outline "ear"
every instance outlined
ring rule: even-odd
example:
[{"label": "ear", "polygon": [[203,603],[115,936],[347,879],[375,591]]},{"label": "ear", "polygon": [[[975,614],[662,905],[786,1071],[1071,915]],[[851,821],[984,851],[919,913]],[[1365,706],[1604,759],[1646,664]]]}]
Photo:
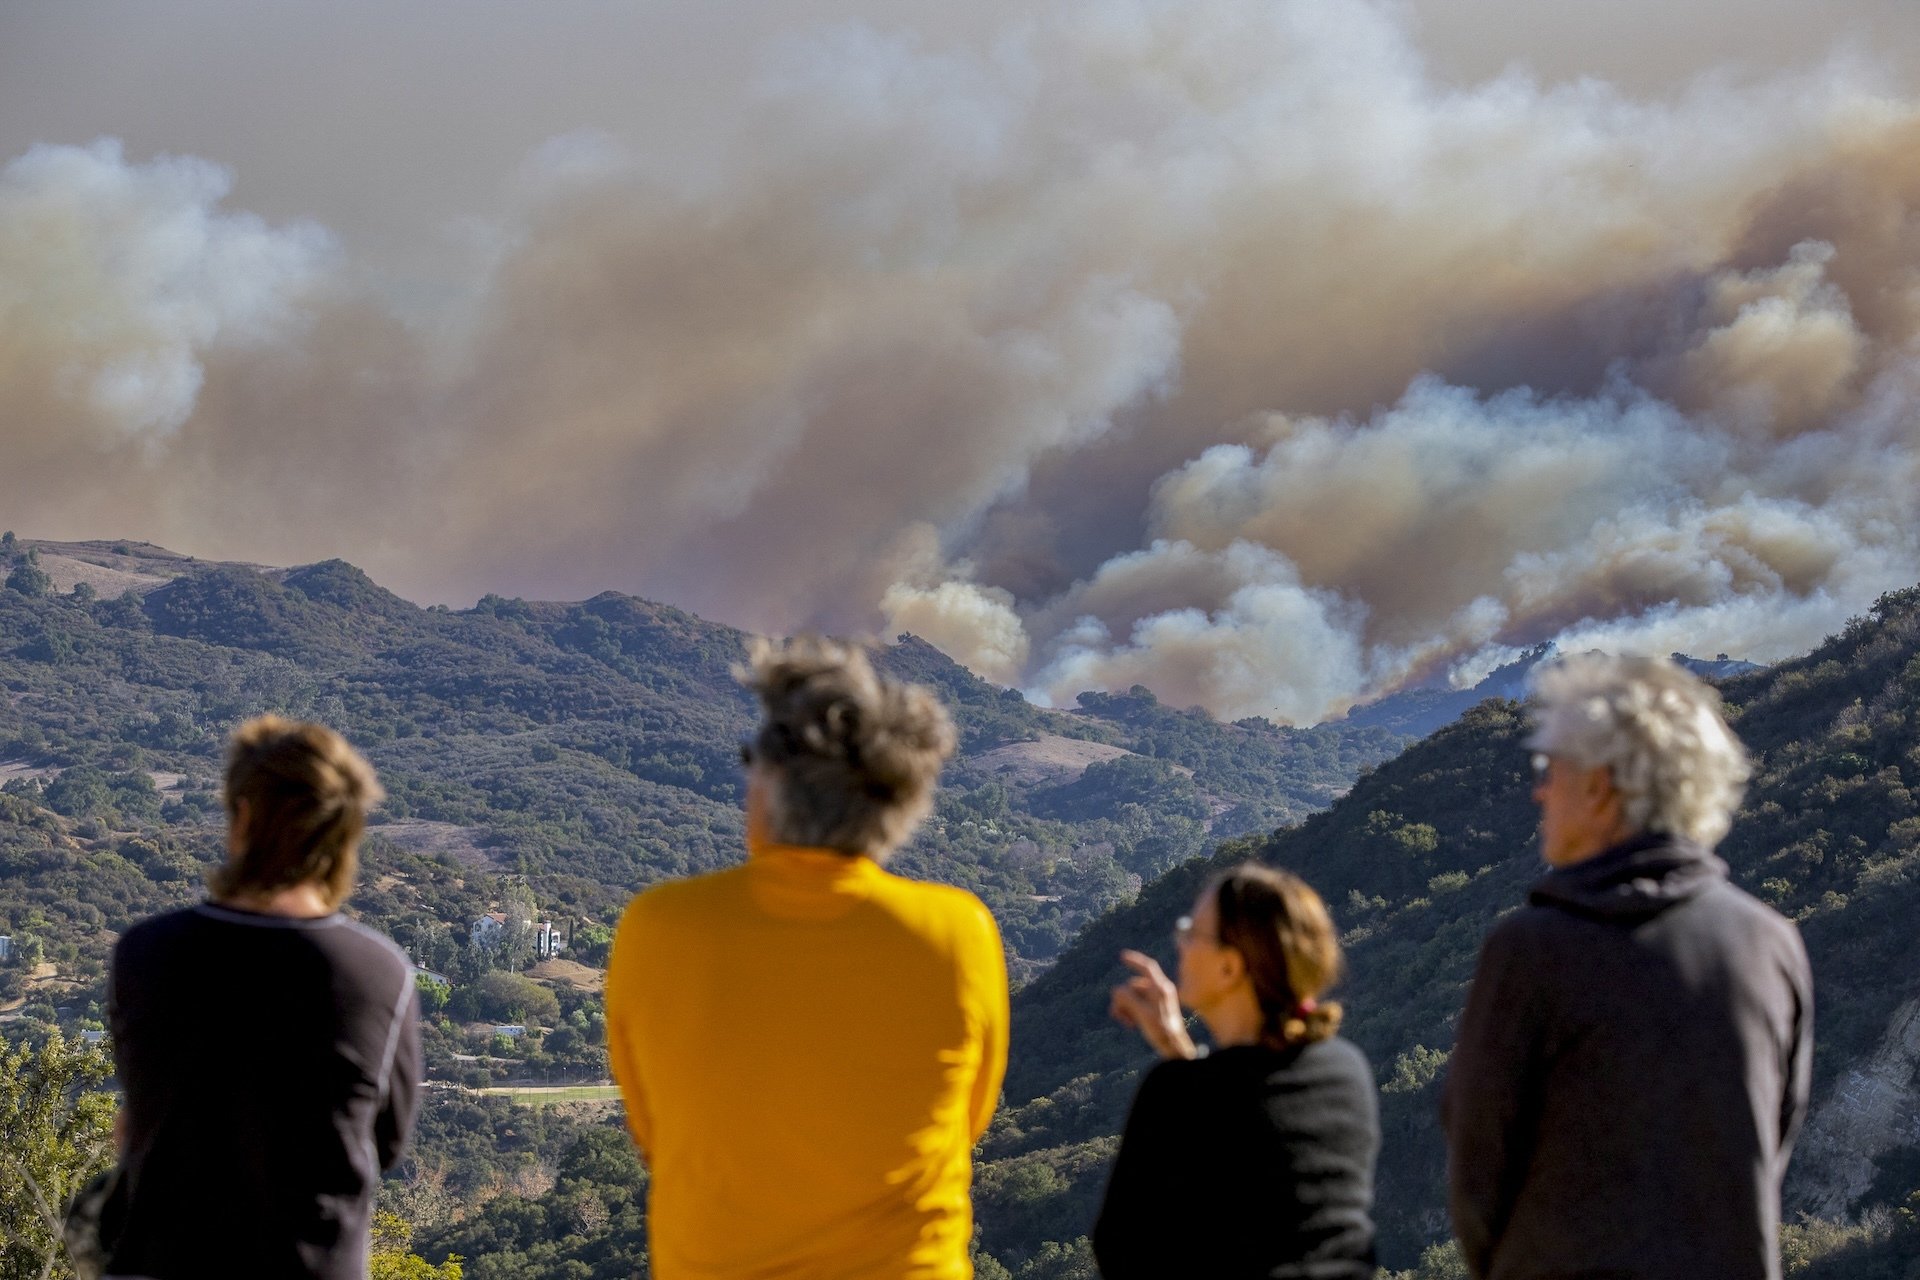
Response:
[{"label": "ear", "polygon": [[1245,958],[1236,947],[1222,945],[1216,948],[1220,975],[1224,984],[1230,987],[1247,978],[1248,972]]},{"label": "ear", "polygon": [[1620,828],[1624,810],[1621,796],[1615,785],[1611,768],[1599,766],[1588,771],[1582,782],[1582,796],[1588,812],[1597,828]]}]

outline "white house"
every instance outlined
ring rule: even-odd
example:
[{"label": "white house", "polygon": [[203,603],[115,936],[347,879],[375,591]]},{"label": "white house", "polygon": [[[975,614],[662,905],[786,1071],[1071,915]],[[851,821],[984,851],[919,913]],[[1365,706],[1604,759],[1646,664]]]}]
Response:
[{"label": "white house", "polygon": [[[539,960],[556,957],[565,946],[561,931],[548,921],[535,922],[528,920],[521,922],[531,930],[534,956]],[[504,912],[488,912],[474,921],[470,931],[471,943],[478,948],[491,945],[507,927],[508,918]]]},{"label": "white house", "polygon": [[483,947],[490,944],[506,928],[507,918],[503,912],[488,912],[472,922],[470,933],[470,941],[476,947]]}]

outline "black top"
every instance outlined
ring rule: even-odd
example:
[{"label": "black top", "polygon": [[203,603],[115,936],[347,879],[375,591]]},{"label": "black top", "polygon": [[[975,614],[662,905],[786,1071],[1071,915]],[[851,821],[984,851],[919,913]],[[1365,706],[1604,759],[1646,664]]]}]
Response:
[{"label": "black top", "polygon": [[1146,1076],[1132,1105],[1092,1242],[1102,1275],[1109,1280],[1362,1280],[1375,1274],[1371,1205],[1379,1129],[1374,1081],[1364,1055],[1346,1040],[1334,1039],[1278,1050],[1254,1045],[1216,1050],[1204,1059],[1163,1061]]},{"label": "black top", "polygon": [[1503,1280],[1563,1275],[1626,1276],[1650,1280],[1778,1280],[1780,1182],[1809,1093],[1812,983],[1802,942],[1792,923],[1729,883],[1725,864],[1697,845],[1645,835],[1548,875],[1534,887],[1527,906],[1504,919],[1485,942],[1450,1060],[1444,1097],[1453,1221],[1471,1274]]},{"label": "black top", "polygon": [[416,998],[410,963],[389,940],[339,915],[304,920],[262,915],[207,904],[150,918],[129,930],[113,950],[108,1012],[127,1123],[120,1194],[105,1216],[108,1233],[118,1227],[107,1274],[163,1280],[230,1276],[274,1280],[359,1280],[366,1275],[371,1203],[381,1171],[397,1161],[416,1114],[421,1063]]}]

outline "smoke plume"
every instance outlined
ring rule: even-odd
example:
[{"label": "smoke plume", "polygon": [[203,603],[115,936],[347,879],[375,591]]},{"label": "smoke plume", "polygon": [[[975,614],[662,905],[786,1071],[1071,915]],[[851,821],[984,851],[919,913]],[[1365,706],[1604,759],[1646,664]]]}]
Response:
[{"label": "smoke plume", "polygon": [[1920,97],[1857,60],[1745,80],[1707,76],[1668,98],[1638,98],[1596,79],[1544,85],[1515,70],[1460,88],[1430,74],[1398,7],[1361,0],[1054,0],[982,38],[932,45],[870,25],[835,25],[772,56],[736,139],[693,179],[589,136],[558,139],[530,157],[468,290],[431,322],[399,318],[327,230],[228,208],[231,173],[192,157],[129,160],[113,142],[35,147],[0,170],[0,510],[26,536],[141,536],[207,556],[286,562],[343,554],[416,599],[468,600],[486,591],[569,598],[620,587],[754,628],[911,629],[991,678],[1053,698],[1143,683],[1173,702],[1306,723],[1408,681],[1478,668],[1538,641],[1777,658],[1806,648],[1884,591],[1920,577]]}]

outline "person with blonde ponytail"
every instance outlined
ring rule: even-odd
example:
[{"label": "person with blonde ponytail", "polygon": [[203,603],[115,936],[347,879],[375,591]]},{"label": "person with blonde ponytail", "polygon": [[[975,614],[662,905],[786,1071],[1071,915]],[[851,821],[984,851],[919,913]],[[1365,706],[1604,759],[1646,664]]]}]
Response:
[{"label": "person with blonde ponytail", "polygon": [[[1342,970],[1337,936],[1325,904],[1309,886],[1290,873],[1248,863],[1210,879],[1174,932],[1179,958],[1177,985],[1142,951],[1120,953],[1132,976],[1112,991],[1110,1010],[1118,1022],[1137,1030],[1164,1060],[1146,1075],[1131,1108],[1093,1237],[1094,1252],[1105,1280],[1181,1276],[1226,1280],[1356,1280],[1375,1275],[1371,1193],[1380,1132],[1372,1073],[1362,1052],[1338,1036],[1342,1007],[1324,997]],[[1211,1051],[1195,1044],[1181,1011],[1182,1004],[1199,1016],[1212,1042]]]}]

